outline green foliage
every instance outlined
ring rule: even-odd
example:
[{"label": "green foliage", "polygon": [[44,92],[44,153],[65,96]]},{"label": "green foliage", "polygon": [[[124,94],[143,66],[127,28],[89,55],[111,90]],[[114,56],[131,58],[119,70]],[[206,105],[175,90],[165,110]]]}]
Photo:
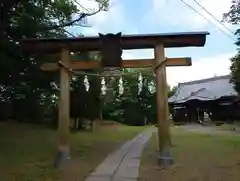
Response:
[{"label": "green foliage", "polygon": [[49,83],[54,80],[57,74],[45,73],[40,70],[40,65],[47,60],[56,59],[57,57],[53,55],[44,56],[40,55],[29,55],[23,54],[19,43],[22,38],[31,37],[31,38],[58,37],[66,37],[62,29],[57,29],[49,31],[45,31],[46,28],[57,24],[64,19],[70,19],[73,13],[77,12],[77,9],[75,5],[69,1],[56,1],[44,0],[40,1],[20,1],[9,13],[8,25],[4,32],[5,36],[1,40],[0,65],[1,69],[0,74],[0,83],[3,88],[1,92],[3,94],[13,102],[13,117],[19,120],[29,120],[33,121],[41,119],[44,113],[41,108],[45,102],[44,99],[48,97],[53,91]]},{"label": "green foliage", "polygon": [[235,90],[239,93],[240,93],[240,55],[238,52],[237,55],[231,58],[231,68],[230,66],[231,74],[231,81],[234,85]]},{"label": "green foliage", "polygon": [[176,92],[177,90],[177,86],[172,87],[172,89],[169,85],[168,87],[168,97],[169,97],[173,96]]},{"label": "green foliage", "polygon": [[[231,81],[234,85],[235,90],[239,93],[240,93],[240,55],[239,53],[240,49],[238,49],[238,53],[233,57],[231,59],[231,68],[230,66],[231,73]],[[240,1],[232,1],[232,4],[228,13],[225,13],[223,16],[223,20],[231,23],[235,25],[239,25],[240,23]],[[238,46],[240,46],[240,29],[237,29],[235,33],[238,37],[237,41],[234,43]]]},{"label": "green foliage", "polygon": [[[32,122],[35,121],[39,122],[45,116],[52,116],[57,111],[52,111],[55,105],[53,101],[53,95],[58,95],[58,92],[52,87],[50,83],[59,84],[59,76],[58,72],[49,73],[41,71],[40,67],[42,63],[59,60],[59,55],[33,55],[23,54],[19,43],[22,38],[50,38],[67,37],[64,27],[74,25],[82,22],[82,19],[92,14],[81,13],[78,9],[75,1],[67,0],[42,0],[38,1],[34,0],[18,1],[11,0],[6,3],[6,1],[1,3],[1,11],[2,15],[1,28],[1,34],[0,65],[1,69],[0,74],[0,93],[1,101],[10,102],[13,112],[11,117],[18,120],[27,120]],[[97,1],[100,5],[102,9],[107,6],[106,2]],[[81,54],[85,59],[88,54]]]}]

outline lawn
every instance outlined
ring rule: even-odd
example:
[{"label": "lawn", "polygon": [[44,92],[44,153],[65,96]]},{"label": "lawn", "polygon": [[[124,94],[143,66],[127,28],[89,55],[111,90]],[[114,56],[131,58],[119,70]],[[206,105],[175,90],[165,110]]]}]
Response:
[{"label": "lawn", "polygon": [[219,135],[188,132],[183,130],[180,128],[173,128],[172,131],[173,154],[174,154],[175,165],[171,167],[163,169],[157,166],[156,143],[156,137],[154,136],[146,147],[143,154],[141,163],[140,174],[140,181],[240,181],[240,134],[226,134]]},{"label": "lawn", "polygon": [[71,159],[67,165],[61,170],[53,168],[53,161],[56,149],[56,132],[45,127],[14,123],[0,123],[0,180],[7,181],[54,181],[52,180],[69,181],[82,180],[111,152],[118,148],[124,141],[129,139],[146,128],[144,127],[131,127],[118,124],[101,126],[95,132],[87,131],[79,132],[71,135]]}]

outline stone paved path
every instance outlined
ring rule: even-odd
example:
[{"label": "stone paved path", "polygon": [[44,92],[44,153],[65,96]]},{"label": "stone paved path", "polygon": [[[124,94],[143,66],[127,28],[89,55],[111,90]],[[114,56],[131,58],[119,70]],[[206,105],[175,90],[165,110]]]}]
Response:
[{"label": "stone paved path", "polygon": [[147,142],[152,135],[154,128],[149,128],[142,133],[136,136],[136,137],[122,145],[118,150],[110,154],[96,169],[85,181],[137,181],[139,174],[140,159],[144,147]]}]

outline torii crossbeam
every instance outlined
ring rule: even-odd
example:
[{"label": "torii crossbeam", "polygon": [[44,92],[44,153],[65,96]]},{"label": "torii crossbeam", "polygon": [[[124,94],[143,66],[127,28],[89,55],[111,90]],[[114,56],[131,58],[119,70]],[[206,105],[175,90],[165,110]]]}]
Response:
[{"label": "torii crossbeam", "polygon": [[[188,47],[193,46],[200,47],[204,46],[208,32],[191,32],[189,33],[172,33],[164,34],[142,35],[127,35],[121,36],[121,45],[122,49],[143,49],[150,48],[154,49],[154,59],[126,60],[122,60],[120,67],[126,67],[130,68],[139,67],[153,67],[156,72],[157,111],[158,133],[158,148],[159,154],[158,156],[159,164],[164,165],[173,163],[173,160],[171,156],[171,149],[169,125],[169,116],[167,91],[166,70],[166,66],[191,66],[191,58],[169,58],[165,60],[164,48]],[[71,61],[70,52],[99,51],[102,45],[99,36],[93,37],[66,38],[58,39],[26,39],[20,42],[24,51],[28,53],[45,53],[43,54],[52,53],[61,53],[61,61],[66,67],[58,67],[58,63],[46,63],[40,68],[47,71],[54,71],[60,69],[60,94],[59,117],[58,132],[59,136],[58,147],[58,152],[60,156],[60,160],[58,160],[58,165],[67,159],[69,151],[69,125],[70,119],[69,112],[69,78],[69,71],[65,68],[74,69],[93,69],[99,67],[98,63],[93,61],[89,62],[84,61]]]},{"label": "torii crossbeam", "polygon": [[[124,68],[146,68],[153,67],[155,66],[154,59],[125,59],[127,60],[123,60],[122,63],[121,67]],[[98,69],[102,66],[101,65],[98,61],[93,61],[85,60],[87,61],[82,60],[78,60],[80,61],[71,61],[68,68],[74,70],[81,70]],[[166,62],[166,66],[170,66],[168,67],[175,66],[190,66],[192,65],[191,58],[189,57],[183,57],[181,58],[167,58]],[[57,63],[44,63],[41,67],[42,70],[45,71],[55,71],[59,69],[59,64]]]}]

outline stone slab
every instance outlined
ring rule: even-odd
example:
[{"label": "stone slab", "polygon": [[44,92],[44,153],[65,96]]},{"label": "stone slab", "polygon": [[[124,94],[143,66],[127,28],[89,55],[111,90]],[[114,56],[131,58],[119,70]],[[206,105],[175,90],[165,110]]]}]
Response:
[{"label": "stone slab", "polygon": [[91,175],[94,176],[101,175],[105,175],[112,176],[114,174],[118,167],[118,163],[111,164],[113,163],[108,164],[104,163],[106,164],[103,164],[94,171]]},{"label": "stone slab", "polygon": [[117,171],[114,177],[119,178],[119,177],[126,178],[138,178],[139,174],[139,167],[134,166],[130,166],[124,165],[125,166],[121,166]]},{"label": "stone slab", "polygon": [[128,166],[132,166],[139,167],[140,165],[140,159],[130,158],[126,159],[124,159],[121,165],[122,166],[126,166],[124,165]]},{"label": "stone slab", "polygon": [[53,165],[54,165],[55,168],[60,167],[65,163],[68,161],[69,156],[69,152],[68,150],[64,150],[62,151],[58,151],[56,154]]},{"label": "stone slab", "polygon": [[137,181],[137,179],[131,178],[123,178],[119,177],[121,178],[113,178],[113,180],[111,181]]},{"label": "stone slab", "polygon": [[105,176],[92,176],[88,177],[85,181],[111,181],[112,180],[111,177]]}]

